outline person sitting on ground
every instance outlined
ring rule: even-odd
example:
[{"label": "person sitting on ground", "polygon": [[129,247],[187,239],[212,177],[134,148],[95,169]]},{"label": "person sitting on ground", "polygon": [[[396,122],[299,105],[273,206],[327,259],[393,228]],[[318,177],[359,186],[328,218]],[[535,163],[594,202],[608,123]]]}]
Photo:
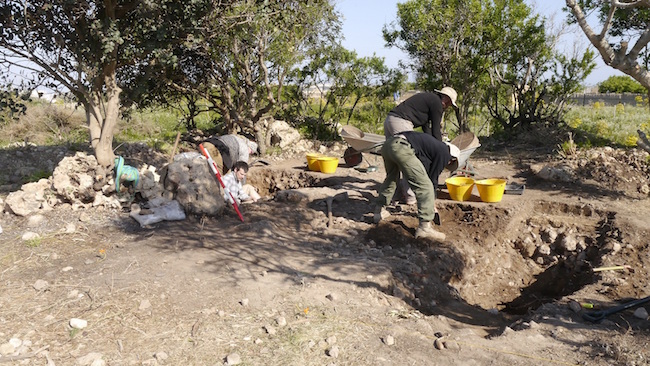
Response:
[{"label": "person sitting on ground", "polygon": [[410,187],[414,192],[417,200],[419,226],[414,234],[416,238],[427,237],[435,240],[442,241],[446,238],[445,234],[434,229],[430,223],[436,216],[435,199],[435,191],[438,184],[439,175],[452,159],[452,155],[457,156],[459,150],[452,145],[444,143],[431,135],[419,132],[409,131],[388,138],[382,147],[381,152],[386,172],[386,177],[379,189],[378,196],[375,203],[374,222],[378,223],[391,214],[384,208],[390,203],[400,178],[400,173],[404,175]]},{"label": "person sitting on ground", "polygon": [[202,143],[204,147],[214,160],[220,173],[223,175],[232,169],[234,164],[239,161],[249,163],[249,155],[257,153],[258,145],[254,142],[241,135],[231,134],[215,137],[211,137]]},{"label": "person sitting on ground", "polygon": [[225,186],[224,193],[224,199],[231,204],[233,203],[233,196],[237,204],[244,202],[257,202],[261,197],[257,192],[253,186],[245,182],[249,167],[247,163],[243,161],[238,161],[232,166],[232,170],[225,175],[224,175],[222,180]]}]

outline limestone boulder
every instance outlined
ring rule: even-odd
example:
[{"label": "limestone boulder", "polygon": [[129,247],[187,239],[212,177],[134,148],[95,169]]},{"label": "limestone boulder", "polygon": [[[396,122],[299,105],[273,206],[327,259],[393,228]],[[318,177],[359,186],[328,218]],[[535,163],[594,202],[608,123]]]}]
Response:
[{"label": "limestone boulder", "polygon": [[290,147],[296,143],[301,140],[300,134],[297,130],[293,128],[285,121],[275,120],[269,124],[268,129],[268,136],[271,146],[278,146],[282,149],[286,149]]},{"label": "limestone boulder", "polygon": [[191,158],[175,160],[166,167],[165,172],[161,175],[166,197],[170,197],[176,200],[180,203],[187,213],[214,215],[220,215],[225,207],[225,202],[223,196],[223,191],[215,176],[209,166],[207,160],[199,156]]}]

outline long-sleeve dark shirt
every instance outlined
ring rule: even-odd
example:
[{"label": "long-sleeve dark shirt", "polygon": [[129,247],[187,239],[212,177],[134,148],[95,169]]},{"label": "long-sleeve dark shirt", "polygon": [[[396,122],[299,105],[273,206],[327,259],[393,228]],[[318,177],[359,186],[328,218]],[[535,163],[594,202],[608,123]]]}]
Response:
[{"label": "long-sleeve dark shirt", "polygon": [[412,131],[402,133],[407,139],[414,151],[416,156],[422,163],[435,188],[437,189],[439,176],[452,158],[447,145],[443,142],[428,134]]},{"label": "long-sleeve dark shirt", "polygon": [[410,97],[390,111],[388,113],[412,122],[414,127],[422,127],[423,132],[433,136],[442,142],[441,125],[443,110],[442,100],[439,94],[430,92],[421,92]]}]

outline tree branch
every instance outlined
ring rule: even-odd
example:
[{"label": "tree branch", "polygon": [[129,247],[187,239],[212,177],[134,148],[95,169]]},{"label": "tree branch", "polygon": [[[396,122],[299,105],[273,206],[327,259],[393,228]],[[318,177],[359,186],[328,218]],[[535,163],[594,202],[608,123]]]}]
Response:
[{"label": "tree branch", "polygon": [[640,7],[650,7],[650,0],[636,0],[627,2],[623,2],[619,0],[612,0],[612,6],[614,7],[627,9],[631,8]]},{"label": "tree branch", "polygon": [[634,45],[628,56],[633,59],[637,59],[640,52],[647,46],[650,41],[650,28],[649,28],[645,30],[645,31],[640,37]]},{"label": "tree branch", "polygon": [[615,57],[614,51],[604,37],[601,37],[594,32],[587,22],[586,17],[580,6],[578,4],[576,0],[566,0],[566,5],[575,17],[577,22],[589,40],[596,48],[601,55],[604,61],[607,65],[611,65]]},{"label": "tree branch", "polygon": [[613,0],[612,1],[612,5],[610,8],[607,19],[606,20],[603,25],[600,35],[599,34],[600,39],[605,39],[607,32],[609,31],[614,14],[617,8],[615,4],[613,4],[617,1]]},{"label": "tree branch", "polygon": [[650,142],[644,132],[640,130],[636,130],[640,138],[639,139],[637,143],[637,146],[649,152],[650,152]]}]

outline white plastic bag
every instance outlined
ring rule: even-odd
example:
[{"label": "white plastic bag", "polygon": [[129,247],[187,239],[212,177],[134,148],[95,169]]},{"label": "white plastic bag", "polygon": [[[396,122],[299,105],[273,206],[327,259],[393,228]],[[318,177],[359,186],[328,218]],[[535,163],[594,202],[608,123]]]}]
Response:
[{"label": "white plastic bag", "polygon": [[174,162],[183,161],[190,161],[199,158],[204,158],[203,155],[197,152],[185,152],[175,155],[173,158]]},{"label": "white plastic bag", "polygon": [[142,227],[167,220],[167,221],[184,220],[186,216],[182,207],[178,201],[174,200],[157,207],[151,207],[152,214],[140,215],[138,210],[132,210],[130,216],[136,220]]}]

